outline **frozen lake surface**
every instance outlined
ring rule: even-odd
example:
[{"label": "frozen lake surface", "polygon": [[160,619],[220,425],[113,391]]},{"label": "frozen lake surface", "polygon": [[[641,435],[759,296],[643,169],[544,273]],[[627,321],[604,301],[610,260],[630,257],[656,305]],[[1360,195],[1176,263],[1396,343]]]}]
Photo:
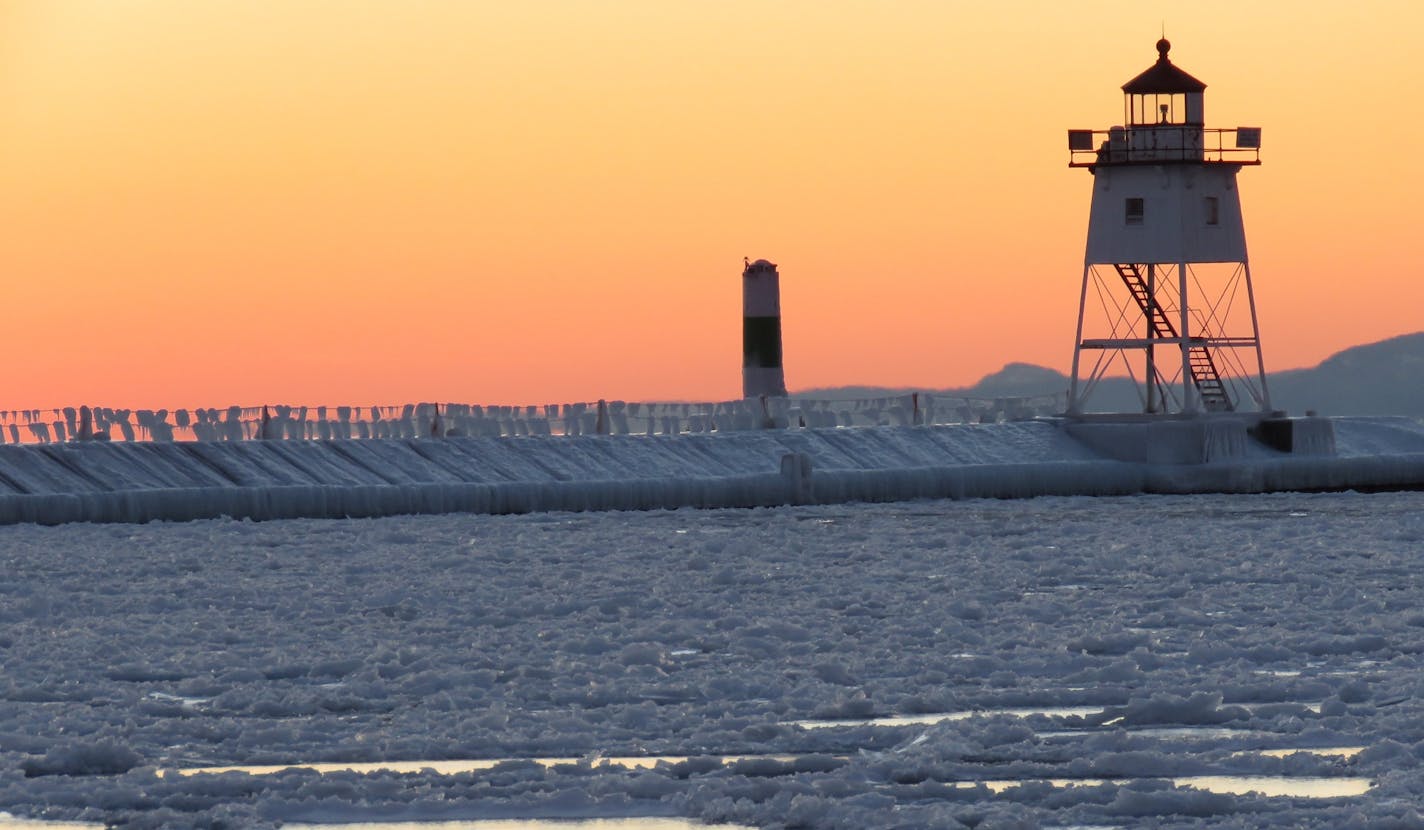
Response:
[{"label": "frozen lake surface", "polygon": [[[773,827],[1419,827],[1424,793],[1424,578],[1424,495],[1342,493],[897,502],[893,504],[601,513],[0,527],[0,811],[23,817],[147,827],[259,827],[295,823],[645,817]],[[332,764],[331,772],[300,768],[178,775],[200,767]],[[1296,782],[1270,796],[1237,782]]]}]

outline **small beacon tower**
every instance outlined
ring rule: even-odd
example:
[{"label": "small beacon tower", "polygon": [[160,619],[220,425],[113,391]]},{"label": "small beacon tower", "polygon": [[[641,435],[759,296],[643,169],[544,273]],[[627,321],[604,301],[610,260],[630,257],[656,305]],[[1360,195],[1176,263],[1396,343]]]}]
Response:
[{"label": "small beacon tower", "polygon": [[762,258],[745,264],[743,275],[743,398],[787,397],[782,360],[781,327],[779,292],[779,276],[775,264]]},{"label": "small beacon tower", "polygon": [[1171,44],[1164,38],[1157,42],[1157,62],[1124,85],[1124,124],[1105,130],[1069,130],[1070,167],[1085,168],[1094,176],[1068,411],[1071,416],[1090,412],[1093,389],[1108,373],[1129,375],[1137,384],[1142,413],[1172,415],[1270,410],[1236,176],[1243,167],[1259,165],[1260,128],[1205,129],[1203,83],[1173,64],[1168,56]]}]

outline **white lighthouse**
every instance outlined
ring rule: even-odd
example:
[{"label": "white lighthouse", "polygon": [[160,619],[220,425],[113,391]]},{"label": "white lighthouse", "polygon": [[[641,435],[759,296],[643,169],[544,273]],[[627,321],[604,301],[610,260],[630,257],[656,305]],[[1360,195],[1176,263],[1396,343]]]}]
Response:
[{"label": "white lighthouse", "polygon": [[1107,130],[1069,130],[1070,167],[1086,168],[1094,178],[1068,408],[1070,416],[1103,411],[1093,403],[1093,394],[1104,377],[1126,374],[1136,383],[1141,413],[1172,415],[1270,410],[1237,179],[1242,167],[1259,165],[1260,128],[1206,129],[1204,118],[1204,84],[1169,60],[1170,42],[1157,41],[1158,61],[1124,85],[1124,122]]}]

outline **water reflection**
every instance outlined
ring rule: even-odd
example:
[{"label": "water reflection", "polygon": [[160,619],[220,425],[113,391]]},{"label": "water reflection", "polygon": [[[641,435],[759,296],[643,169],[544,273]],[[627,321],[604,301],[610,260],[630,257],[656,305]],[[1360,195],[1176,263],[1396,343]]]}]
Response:
[{"label": "water reflection", "polygon": [[[835,719],[821,718],[790,721],[788,725],[811,729],[886,726],[927,725],[964,720],[975,717],[989,717],[1000,716],[1026,718],[1034,716],[1055,717],[1086,717],[1105,713],[1109,709],[1123,710],[1119,705],[1100,706],[1085,706],[1001,708],[913,715],[898,715],[861,719]],[[1209,727],[1188,726],[1179,727],[1152,727],[1136,728],[1124,722],[1124,717],[1117,717],[1086,728],[1119,727],[1128,729],[1135,734],[1149,734],[1154,731],[1167,736],[1173,730],[1203,730]],[[1283,705],[1278,703],[1250,703],[1246,704],[1227,704],[1253,711],[1261,707]],[[1318,713],[1322,703],[1295,703],[1307,711]],[[1083,730],[1062,730],[1054,733],[1039,733],[1043,736],[1078,733]]]},{"label": "water reflection", "polygon": [[67,822],[46,821],[18,818],[6,813],[0,813],[0,830],[104,830],[104,825],[95,823]]},{"label": "water reflection", "polygon": [[897,715],[866,719],[814,719],[791,721],[789,725],[810,729],[879,726],[932,725],[938,723],[958,721],[976,717],[988,717],[1001,716],[1026,718],[1037,715],[1048,717],[1083,717],[1104,712],[1103,706],[1080,706],[1076,707],[1041,707],[974,710],[958,712],[914,715]]},{"label": "water reflection", "polygon": [[677,818],[644,817],[638,818],[483,820],[436,822],[379,822],[332,824],[314,824],[283,823],[285,830],[752,830],[741,826],[724,824],[710,825]]},{"label": "water reflection", "polygon": [[[1358,796],[1367,793],[1373,785],[1370,779],[1355,777],[1223,776],[1185,776],[1166,779],[1176,786],[1193,788],[1216,793],[1242,795],[1254,792],[1267,797],[1334,798]],[[1024,785],[1047,783],[1055,787],[1102,786],[1110,783],[1122,785],[1130,783],[1134,779],[1113,779],[1091,778],[1061,779],[1007,779],[966,782],[957,782],[954,786],[963,789],[982,785],[995,794]]]},{"label": "water reflection", "polygon": [[1333,798],[1358,796],[1366,793],[1374,786],[1368,778],[1361,778],[1258,776],[1192,776],[1171,779],[1176,786],[1186,786],[1217,793],[1242,795],[1255,792],[1268,797]]},{"label": "water reflection", "polygon": [[[531,762],[547,767],[586,763],[592,766],[606,765],[642,769],[655,767],[659,763],[676,764],[707,756],[664,756],[609,756],[436,760],[356,762],[298,763],[267,765],[242,765],[199,767],[160,771],[160,776],[174,772],[182,776],[217,774],[237,772],[252,775],[270,775],[289,770],[309,770],[324,774],[336,772],[371,773],[375,772],[418,773],[425,771],[448,775],[489,770],[501,764],[516,762]],[[729,755],[709,757],[724,765],[746,760],[770,760],[787,763],[797,760],[797,755]]]},{"label": "water reflection", "polygon": [[[1029,706],[1021,709],[972,709],[965,712],[940,712],[929,715],[888,715],[883,718],[843,719],[816,718],[786,722],[790,726],[799,726],[803,729],[827,729],[860,726],[925,726],[974,718],[994,718],[999,715],[1008,718],[1031,718],[1037,714],[1048,718],[1087,718],[1092,715],[1100,715],[1110,709],[1121,709],[1121,706]],[[1124,718],[1113,718],[1097,726],[1124,726],[1137,735],[1147,735],[1153,728],[1139,729],[1124,725]],[[1278,703],[1231,703],[1250,711],[1267,705],[1274,706]],[[1320,712],[1320,702],[1298,704],[1309,712]],[[1164,727],[1157,732],[1168,735],[1174,727]],[[1204,729],[1196,725],[1174,728],[1194,730]],[[1062,730],[1062,735],[1067,735],[1070,730]],[[1060,734],[1044,732],[1044,736]]]},{"label": "water reflection", "polygon": [[1258,754],[1270,757],[1283,758],[1296,753],[1301,753],[1324,757],[1332,757],[1346,759],[1352,758],[1363,752],[1366,747],[1360,746],[1340,746],[1338,747],[1306,747],[1282,748],[1248,751],[1254,754]]},{"label": "water reflection", "polygon": [[[744,760],[767,759],[789,764],[803,755],[733,755],[729,756],[618,756],[579,758],[498,759],[353,763],[331,763],[191,768],[176,771],[183,776],[235,772],[263,775],[298,769],[324,773],[346,771],[358,773],[431,771],[440,774],[454,774],[491,769],[503,763],[532,761],[545,766],[586,763],[595,766],[615,766],[633,768],[650,768],[659,763],[681,763],[700,757],[728,764]],[[1168,779],[1178,786],[1189,787],[1225,794],[1242,794],[1254,792],[1270,797],[1334,798],[1361,795],[1373,787],[1369,779],[1356,777],[1224,776],[1187,776]],[[995,793],[1026,785],[1046,783],[1056,787],[1099,786],[1111,783],[1124,784],[1134,779],[1112,778],[1025,778],[1021,779],[995,779],[955,782],[951,785],[962,789],[983,786]],[[1255,751],[1278,758],[1298,751],[1330,757],[1351,757],[1364,747],[1327,747],[1323,748],[1290,748]],[[483,822],[466,822],[451,825],[422,823],[408,825],[419,828],[473,827],[479,830],[498,830],[502,826]],[[319,825],[327,830],[335,828],[395,828],[407,825],[406,824]],[[556,823],[509,825],[513,827],[558,827]],[[640,828],[644,825],[612,824],[608,828]],[[578,827],[600,827],[583,822]],[[673,827],[701,826],[681,824]]]},{"label": "water reflection", "polygon": [[[1207,740],[1237,738],[1248,736],[1272,736],[1276,734],[1259,730],[1221,726],[1181,726],[1177,727],[1119,727],[1132,736],[1139,737],[1164,739]],[[1037,736],[1044,739],[1071,738],[1080,738],[1100,730],[1090,728],[1065,729],[1038,731]]]}]

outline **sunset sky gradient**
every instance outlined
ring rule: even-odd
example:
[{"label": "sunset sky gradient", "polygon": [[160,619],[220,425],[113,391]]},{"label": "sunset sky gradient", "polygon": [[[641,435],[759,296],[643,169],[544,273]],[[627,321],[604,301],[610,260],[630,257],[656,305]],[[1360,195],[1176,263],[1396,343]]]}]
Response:
[{"label": "sunset sky gradient", "polygon": [[2,0],[0,15],[0,267],[8,322],[0,410],[87,404],[121,407],[400,403],[410,401],[537,404],[587,400],[729,399],[740,394],[740,274],[744,255],[780,264],[787,385],[794,389],[855,383],[935,388],[969,384],[1011,360],[1069,367],[1090,193],[1090,174],[1067,168],[1066,130],[1121,123],[1123,83],[1150,65],[1164,24],[1175,63],[1205,82],[1207,126],[1263,128],[1262,164],[1239,177],[1268,370],[1310,366],[1343,347],[1424,329],[1424,270],[1420,264],[1424,4],[1412,2],[817,2],[613,0],[516,3],[444,0]]}]

